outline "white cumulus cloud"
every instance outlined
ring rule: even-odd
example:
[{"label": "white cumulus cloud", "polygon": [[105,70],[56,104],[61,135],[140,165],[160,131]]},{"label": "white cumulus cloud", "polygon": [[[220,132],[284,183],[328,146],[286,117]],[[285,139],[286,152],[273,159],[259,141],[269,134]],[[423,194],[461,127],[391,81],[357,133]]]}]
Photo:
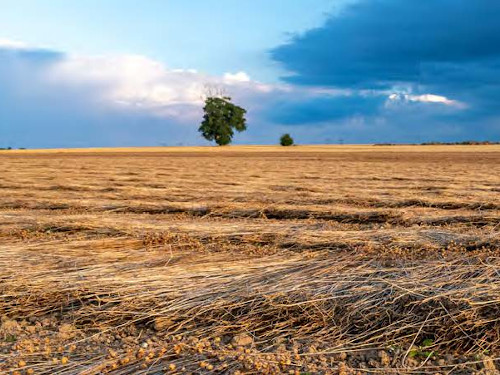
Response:
[{"label": "white cumulus cloud", "polygon": [[429,94],[415,95],[404,93],[394,93],[388,96],[390,101],[395,102],[411,102],[430,103],[441,104],[458,108],[465,108],[465,104],[459,101],[453,100],[443,96],[433,94]]},{"label": "white cumulus cloud", "polygon": [[125,106],[138,109],[148,110],[160,115],[190,117],[189,113],[199,116],[198,112],[202,105],[204,96],[210,88],[214,88],[218,91],[238,96],[248,96],[254,93],[265,93],[273,91],[274,87],[251,80],[247,72],[227,73],[221,77],[205,74],[193,69],[173,69],[158,61],[137,55],[125,55],[123,56],[100,56],[96,57],[80,56],[68,56],[52,66],[48,73],[48,79],[54,82],[67,85],[97,85],[99,89],[97,94],[99,99],[112,105]]},{"label": "white cumulus cloud", "polygon": [[18,41],[9,39],[1,38],[0,39],[0,48],[9,49],[23,49],[28,48],[28,45],[25,43]]},{"label": "white cumulus cloud", "polygon": [[225,73],[223,78],[225,82],[231,83],[238,82],[250,82],[251,80],[248,74],[244,72],[239,72],[234,74],[230,73]]}]

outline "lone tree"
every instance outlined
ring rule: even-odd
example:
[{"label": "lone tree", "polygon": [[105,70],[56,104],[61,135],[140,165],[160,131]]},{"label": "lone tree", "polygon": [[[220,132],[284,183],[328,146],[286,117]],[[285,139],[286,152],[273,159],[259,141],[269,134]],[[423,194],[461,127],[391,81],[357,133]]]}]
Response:
[{"label": "lone tree", "polygon": [[199,128],[199,132],[201,132],[204,138],[210,141],[215,141],[219,146],[228,145],[232,140],[235,128],[239,133],[247,129],[245,116],[246,110],[232,103],[230,97],[224,96],[208,96],[205,101],[203,120]]},{"label": "lone tree", "polygon": [[281,136],[280,141],[281,146],[292,146],[294,143],[294,141],[292,137],[288,134],[285,134]]}]

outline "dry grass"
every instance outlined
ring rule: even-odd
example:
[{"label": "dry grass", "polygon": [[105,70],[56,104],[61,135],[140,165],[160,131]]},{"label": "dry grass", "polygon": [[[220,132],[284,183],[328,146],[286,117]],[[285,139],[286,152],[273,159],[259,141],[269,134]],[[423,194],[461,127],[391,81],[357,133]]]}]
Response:
[{"label": "dry grass", "polygon": [[500,176],[500,146],[320,146],[285,148],[252,146],[224,148],[127,149],[0,152],[0,311],[2,315],[0,373],[30,374],[248,373],[319,373],[348,374],[389,373],[496,374],[496,358],[500,358]]}]

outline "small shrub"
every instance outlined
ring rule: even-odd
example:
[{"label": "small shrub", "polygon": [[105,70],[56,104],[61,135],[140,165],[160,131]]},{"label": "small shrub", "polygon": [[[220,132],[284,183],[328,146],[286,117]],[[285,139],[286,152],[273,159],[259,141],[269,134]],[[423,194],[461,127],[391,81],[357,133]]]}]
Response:
[{"label": "small shrub", "polygon": [[291,146],[294,144],[294,140],[293,139],[289,134],[285,134],[280,138],[280,142],[281,146]]}]

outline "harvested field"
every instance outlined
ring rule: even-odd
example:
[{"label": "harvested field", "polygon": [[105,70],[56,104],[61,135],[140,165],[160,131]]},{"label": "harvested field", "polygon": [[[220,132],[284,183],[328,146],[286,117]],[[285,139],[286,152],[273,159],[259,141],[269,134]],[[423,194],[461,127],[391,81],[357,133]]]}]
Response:
[{"label": "harvested field", "polygon": [[254,147],[21,151],[0,151],[0,313],[0,374],[209,374],[498,374],[500,359],[500,145],[483,146],[344,146]]}]

